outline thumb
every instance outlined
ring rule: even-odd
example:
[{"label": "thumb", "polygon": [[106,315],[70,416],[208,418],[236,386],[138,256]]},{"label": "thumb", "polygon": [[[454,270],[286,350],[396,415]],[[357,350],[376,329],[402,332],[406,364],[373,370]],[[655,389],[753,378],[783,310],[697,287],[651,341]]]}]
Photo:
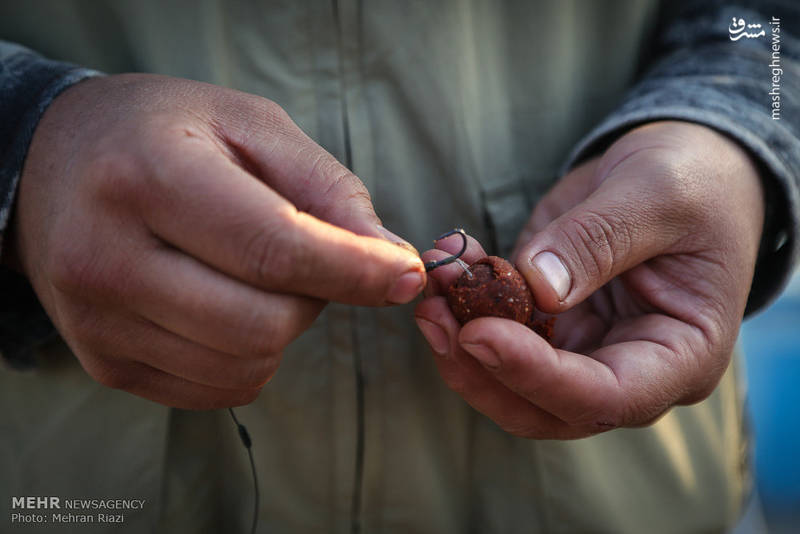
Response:
[{"label": "thumb", "polygon": [[586,199],[551,222],[520,249],[517,259],[517,266],[531,288],[538,308],[548,314],[566,311],[582,301],[613,278],[647,260],[667,251],[684,233],[686,219],[681,217],[679,207],[666,196],[650,194],[636,183],[636,177],[631,176],[608,179]]}]

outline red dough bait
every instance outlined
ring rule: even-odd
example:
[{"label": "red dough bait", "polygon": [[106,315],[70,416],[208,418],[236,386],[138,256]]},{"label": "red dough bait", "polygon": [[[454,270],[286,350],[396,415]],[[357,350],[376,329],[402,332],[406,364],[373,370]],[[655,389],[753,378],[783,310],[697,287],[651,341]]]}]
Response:
[{"label": "red dough bait", "polygon": [[523,276],[508,261],[496,256],[487,256],[469,266],[469,272],[465,272],[451,284],[447,291],[448,305],[460,324],[464,324],[473,319],[490,316],[510,319],[526,325],[548,341],[552,338],[554,318],[543,321],[533,320],[534,308],[534,299]]},{"label": "red dough bait", "polygon": [[490,316],[506,318],[525,324],[533,311],[533,298],[523,277],[508,261],[495,256],[488,256],[477,261],[468,268],[471,274],[464,272],[449,288],[447,294],[448,303],[454,315],[462,325],[471,320],[479,317]]}]

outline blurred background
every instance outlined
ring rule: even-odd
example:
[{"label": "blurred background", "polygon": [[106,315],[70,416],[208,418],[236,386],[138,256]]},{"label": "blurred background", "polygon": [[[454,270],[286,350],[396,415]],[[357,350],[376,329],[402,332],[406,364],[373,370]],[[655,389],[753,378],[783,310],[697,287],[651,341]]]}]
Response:
[{"label": "blurred background", "polygon": [[773,305],[744,322],[740,334],[740,341],[745,357],[748,385],[748,407],[755,439],[753,460],[757,499],[751,505],[747,515],[736,532],[743,534],[767,532],[773,534],[800,533],[800,270],[795,273],[789,286]]}]

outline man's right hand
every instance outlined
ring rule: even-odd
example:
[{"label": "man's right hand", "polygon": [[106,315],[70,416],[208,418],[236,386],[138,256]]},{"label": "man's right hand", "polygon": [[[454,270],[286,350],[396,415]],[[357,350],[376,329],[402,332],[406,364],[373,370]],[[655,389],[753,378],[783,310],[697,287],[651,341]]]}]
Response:
[{"label": "man's right hand", "polygon": [[250,403],[277,369],[282,349],[312,324],[328,299],[362,306],[409,302],[425,285],[424,268],[418,256],[388,241],[395,239],[381,228],[364,185],[328,153],[306,136],[278,105],[262,98],[201,83],[149,75],[123,75],[87,80],[67,90],[53,102],[38,125],[23,169],[13,226],[12,257],[29,278],[46,311],[87,372],[99,382],[175,407],[205,409]]}]

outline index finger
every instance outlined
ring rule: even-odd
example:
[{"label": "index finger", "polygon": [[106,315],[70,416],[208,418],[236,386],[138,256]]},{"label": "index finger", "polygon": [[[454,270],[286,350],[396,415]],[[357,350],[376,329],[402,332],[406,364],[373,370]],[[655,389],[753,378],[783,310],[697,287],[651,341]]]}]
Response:
[{"label": "index finger", "polygon": [[185,137],[174,143],[156,159],[159,165],[150,170],[150,188],[141,211],[148,226],[160,238],[209,265],[255,287],[276,292],[299,294],[358,305],[377,305],[408,302],[422,290],[425,280],[424,267],[420,258],[406,249],[383,239],[360,236],[304,213],[226,156],[212,143],[203,138]]},{"label": "index finger", "polygon": [[[457,263],[451,263],[434,268],[428,274],[428,284],[426,288],[426,296],[442,295],[444,288],[446,288],[464,272],[463,267]],[[436,248],[424,252],[421,256],[424,262],[441,260],[459,252],[462,246],[461,236],[455,234],[436,242]],[[459,259],[469,265],[486,256],[485,251],[477,240],[471,236],[467,235],[467,247],[464,253]]]},{"label": "index finger", "polygon": [[701,335],[691,327],[675,319],[654,314],[635,319],[607,336],[609,344],[587,355],[556,349],[521,324],[487,317],[466,324],[459,334],[459,341],[463,349],[475,356],[498,381],[533,404],[573,426],[595,428],[599,431],[620,426],[632,426],[648,423],[675,404],[690,398],[699,390],[707,387],[713,361],[711,355],[702,362]]}]

